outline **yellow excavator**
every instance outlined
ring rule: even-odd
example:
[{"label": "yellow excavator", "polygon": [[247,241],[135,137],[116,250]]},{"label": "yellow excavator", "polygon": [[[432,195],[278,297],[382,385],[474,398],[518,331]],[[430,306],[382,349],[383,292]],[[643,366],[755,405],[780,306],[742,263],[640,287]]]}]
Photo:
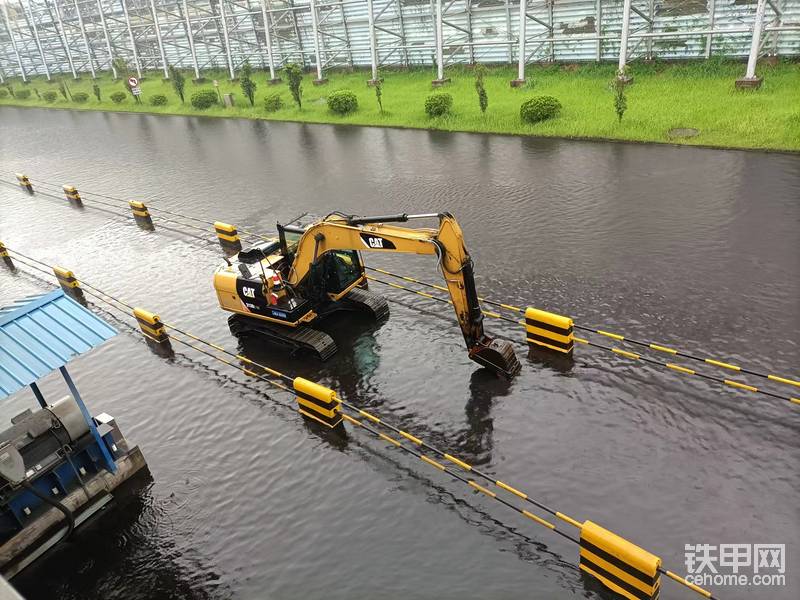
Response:
[{"label": "yellow excavator", "polygon": [[[309,350],[325,361],[337,351],[335,341],[328,335],[314,327],[319,321],[338,311],[358,311],[370,314],[379,321],[388,317],[389,309],[385,299],[367,289],[367,280],[359,252],[412,253],[437,257],[471,360],[509,379],[519,372],[520,364],[509,342],[491,338],[484,333],[483,318],[473,276],[473,264],[465,246],[461,229],[454,217],[447,213],[358,217],[335,212],[323,218],[304,216],[286,224],[278,224],[278,239],[266,241],[238,254],[215,271],[214,285],[221,308],[232,313],[228,321],[232,333],[237,336],[255,333],[293,348]],[[389,224],[432,218],[438,219],[438,228],[412,228]]]}]

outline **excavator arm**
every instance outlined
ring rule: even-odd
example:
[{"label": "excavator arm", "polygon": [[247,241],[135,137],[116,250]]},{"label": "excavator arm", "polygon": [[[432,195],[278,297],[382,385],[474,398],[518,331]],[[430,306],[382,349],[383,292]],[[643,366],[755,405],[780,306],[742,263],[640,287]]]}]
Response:
[{"label": "excavator arm", "polygon": [[[484,333],[483,316],[475,286],[472,261],[464,243],[462,230],[453,216],[447,213],[438,214],[410,215],[405,214],[373,217],[355,217],[333,214],[305,229],[298,241],[288,279],[291,286],[300,283],[310,272],[315,264],[328,252],[339,250],[357,250],[371,252],[406,253],[436,256],[470,355],[472,360],[509,378],[519,371],[520,365],[509,342],[492,339]],[[412,228],[386,224],[390,222],[406,222],[412,219],[438,217],[439,228]]]}]

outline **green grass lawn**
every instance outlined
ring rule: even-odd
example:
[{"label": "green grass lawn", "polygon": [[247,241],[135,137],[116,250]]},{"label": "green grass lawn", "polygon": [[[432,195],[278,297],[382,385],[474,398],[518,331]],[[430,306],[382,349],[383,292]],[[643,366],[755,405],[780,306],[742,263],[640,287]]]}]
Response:
[{"label": "green grass lawn", "polygon": [[[108,98],[113,91],[125,91],[123,84],[104,73],[98,80],[102,99],[99,103],[92,93],[92,80],[86,75],[80,81],[64,78],[72,92],[83,91],[91,95],[83,105],[59,97],[53,105],[37,98],[35,91],[58,90],[58,86],[39,77],[24,86],[19,80],[10,80],[14,90],[31,89],[30,99],[0,98],[0,105],[38,106],[88,110],[106,110],[352,124],[527,135],[664,142],[725,147],[800,151],[800,64],[784,62],[775,66],[759,65],[758,73],[764,77],[763,87],[756,91],[737,91],[733,81],[744,73],[744,64],[713,60],[679,64],[630,64],[630,72],[635,82],[627,88],[627,110],[621,123],[616,118],[609,83],[616,71],[613,64],[530,66],[527,87],[513,90],[508,82],[516,76],[513,67],[490,68],[485,80],[490,105],[484,115],[480,111],[471,68],[454,66],[445,72],[452,82],[442,90],[454,96],[452,114],[430,120],[424,112],[424,100],[431,92],[432,69],[382,72],[384,113],[379,112],[373,88],[367,87],[368,71],[330,73],[327,86],[312,86],[313,74],[304,76],[302,110],[295,106],[285,83],[269,87],[266,74],[257,71],[256,105],[252,108],[236,82],[228,81],[223,71],[206,73],[207,83],[194,84],[187,75],[185,105],[181,103],[170,82],[163,81],[160,73],[149,73],[141,84],[143,103],[137,106],[129,94],[123,103],[115,104]],[[526,99],[539,94],[556,96],[564,107],[559,117],[532,126],[520,121],[519,106]],[[216,106],[204,111],[192,109],[188,98],[199,89],[212,89],[211,79],[219,79],[221,93],[234,92],[236,108]],[[350,89],[358,96],[359,110],[345,117],[330,113],[324,99],[331,90]],[[263,107],[265,95],[278,91],[283,96],[284,109],[268,114]],[[673,128],[697,128],[701,134],[691,138],[671,138],[667,132]],[[149,99],[156,94],[165,94],[169,100],[166,106],[150,106]]]}]

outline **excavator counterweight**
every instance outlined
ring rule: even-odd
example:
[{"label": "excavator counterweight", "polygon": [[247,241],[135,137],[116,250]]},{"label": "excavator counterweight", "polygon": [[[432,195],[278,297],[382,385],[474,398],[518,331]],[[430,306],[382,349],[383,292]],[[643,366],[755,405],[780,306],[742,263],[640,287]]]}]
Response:
[{"label": "excavator counterweight", "polygon": [[[278,226],[279,238],[240,252],[233,262],[219,268],[215,274],[214,282],[221,308],[234,313],[229,321],[233,333],[240,336],[253,331],[292,347],[309,350],[324,360],[336,352],[335,342],[326,334],[314,328],[315,323],[333,313],[344,310],[366,312],[378,320],[388,317],[388,306],[382,297],[369,291],[360,252],[410,253],[431,255],[437,258],[468,350],[470,359],[504,377],[511,378],[519,372],[520,364],[509,342],[488,337],[483,330],[483,315],[475,286],[472,261],[464,243],[462,232],[454,217],[447,213],[413,215],[403,214],[372,217],[357,217],[335,212],[321,219],[311,218]],[[394,225],[414,219],[438,219],[438,228],[413,228]]]}]

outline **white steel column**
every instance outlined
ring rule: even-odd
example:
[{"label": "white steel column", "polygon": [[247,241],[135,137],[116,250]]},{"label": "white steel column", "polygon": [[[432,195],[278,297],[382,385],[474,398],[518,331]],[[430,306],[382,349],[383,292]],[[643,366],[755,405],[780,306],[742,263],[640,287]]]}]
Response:
[{"label": "white steel column", "polygon": [[442,4],[443,0],[434,0],[436,3],[436,49],[437,71],[437,79],[441,81],[444,79],[443,50],[443,36],[442,13]]},{"label": "white steel column", "polygon": [[760,46],[766,2],[766,0],[758,0],[754,21],[752,38],[750,52],[746,70],[745,79],[751,80],[756,79],[755,72]]},{"label": "white steel column", "polygon": [[312,24],[312,31],[314,43],[316,60],[317,80],[320,81],[323,79],[322,72],[322,65],[318,24],[318,15],[315,0],[310,0],[310,5]]},{"label": "white steel column", "polygon": [[114,59],[112,47],[110,42],[110,38],[102,6],[101,0],[97,0],[97,5],[100,18],[101,26],[103,30],[106,48],[109,56],[109,63],[114,79],[118,79],[118,74],[115,66],[114,65]]},{"label": "white steel column", "polygon": [[265,40],[267,48],[267,54],[270,74],[270,78],[273,82],[276,78],[274,60],[272,49],[271,27],[269,15],[266,6],[266,0],[260,0],[262,17],[265,33]]},{"label": "white steel column", "polygon": [[[709,30],[713,31],[715,24],[715,8],[716,0],[709,0]],[[713,40],[713,34],[709,32],[706,39],[705,56],[706,59],[710,58],[712,50]]]},{"label": "white steel column", "polygon": [[192,61],[193,67],[195,74],[195,79],[200,79],[199,69],[194,42],[194,37],[190,19],[189,16],[188,5],[187,0],[183,0],[183,8],[186,30]]},{"label": "white steel column", "polygon": [[525,82],[526,44],[527,0],[520,0],[519,28],[518,39],[518,82]]},{"label": "white steel column", "polygon": [[374,12],[373,0],[367,0],[368,14],[369,40],[370,46],[371,68],[372,80],[377,82],[378,76],[378,62],[376,40]]},{"label": "white steel column", "polygon": [[84,24],[77,0],[74,0],[74,5],[78,19],[79,25],[81,31],[85,49],[87,54],[92,79],[96,79],[96,76],[91,49],[86,32]]},{"label": "white steel column", "polygon": [[163,43],[158,18],[154,0],[150,0],[150,4],[155,32],[162,63],[162,67],[164,74],[164,78],[168,80],[169,76],[168,67],[163,46]]},{"label": "white steel column", "polygon": [[511,19],[510,0],[504,0],[504,6],[506,29],[506,38],[508,42],[508,60],[509,64],[513,62],[513,50],[511,24]]},{"label": "white steel column", "polygon": [[629,37],[630,22],[631,0],[624,0],[622,20],[622,28],[619,53],[618,70],[618,76],[622,76],[626,65],[628,41]]},{"label": "white steel column", "polygon": [[130,40],[137,76],[140,80],[142,77],[142,72],[135,40],[131,27],[129,15],[126,4],[126,0],[120,0],[122,7],[129,39]]},{"label": "white steel column", "polygon": [[231,55],[230,46],[225,8],[225,4],[226,0],[220,0],[219,4],[220,10],[220,18],[222,26],[227,60],[230,77],[231,80],[235,79],[235,74]]},{"label": "white steel column", "polygon": [[59,31],[63,44],[70,69],[74,79],[79,78],[75,69],[71,51],[64,27],[58,2],[54,2],[53,4],[55,11]]},{"label": "white steel column", "polygon": [[602,60],[602,0],[596,0],[595,5],[595,18],[596,20],[595,25],[597,38],[596,43],[596,61],[599,62]]},{"label": "white steel column", "polygon": [[[47,80],[51,80],[50,70],[45,57],[38,33],[38,28],[37,28],[30,4],[28,2],[28,14],[29,24],[34,35],[34,39],[44,68]],[[20,2],[20,7],[22,7],[22,2]]]},{"label": "white steel column", "polygon": [[13,50],[17,60],[18,65],[23,82],[27,82],[27,77],[21,60],[9,17],[8,12],[7,5],[4,1],[2,5],[4,14],[6,25],[12,45]]}]

